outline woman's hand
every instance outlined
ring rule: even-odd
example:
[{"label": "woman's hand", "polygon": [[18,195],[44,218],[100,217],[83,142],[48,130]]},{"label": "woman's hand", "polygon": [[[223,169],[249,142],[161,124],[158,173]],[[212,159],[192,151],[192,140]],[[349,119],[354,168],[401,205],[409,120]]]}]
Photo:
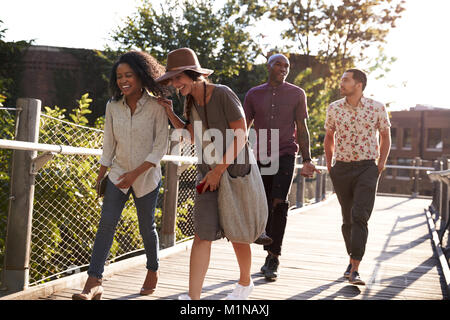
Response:
[{"label": "woman's hand", "polygon": [[167,113],[173,112],[173,105],[172,100],[166,98],[160,97],[159,98],[158,96],[157,101],[162,107],[164,107]]},{"label": "woman's hand", "polygon": [[120,183],[116,184],[116,187],[123,189],[129,188],[134,182],[138,176],[140,174],[137,174],[135,170],[133,170],[125,173],[118,178],[119,182]]},{"label": "woman's hand", "polygon": [[214,170],[209,171],[206,175],[201,181],[200,183],[206,182],[203,188],[202,193],[209,189],[210,191],[214,191],[218,189],[220,181],[222,175],[219,171],[214,169]]}]

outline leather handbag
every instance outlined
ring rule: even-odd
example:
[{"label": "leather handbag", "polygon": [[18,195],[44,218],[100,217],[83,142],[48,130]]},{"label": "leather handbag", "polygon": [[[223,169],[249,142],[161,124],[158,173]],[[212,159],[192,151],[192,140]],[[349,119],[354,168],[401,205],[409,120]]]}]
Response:
[{"label": "leather handbag", "polygon": [[[258,166],[252,150],[251,151],[248,141],[244,147],[248,155],[250,166],[250,171],[247,175],[240,177],[232,177],[227,170],[223,173],[219,183],[218,194],[218,208],[220,225],[224,232],[226,238],[231,242],[244,243],[252,243],[264,232],[268,217],[268,209],[264,186]],[[208,141],[208,134],[202,125],[202,137],[198,136],[195,140],[203,141],[203,150],[208,144],[201,138],[205,137]],[[192,107],[191,112],[194,121],[201,121],[196,109]],[[211,164],[209,167],[214,168],[216,164]],[[208,123],[205,127],[209,128]],[[211,159],[207,162],[212,163]],[[196,134],[201,134],[197,131]]]}]

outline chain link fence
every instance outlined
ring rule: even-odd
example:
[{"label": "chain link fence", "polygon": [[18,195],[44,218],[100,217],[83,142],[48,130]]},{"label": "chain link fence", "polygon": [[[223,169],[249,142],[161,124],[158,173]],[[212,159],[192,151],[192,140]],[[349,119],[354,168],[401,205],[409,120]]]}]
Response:
[{"label": "chain link fence", "polygon": [[[97,156],[72,155],[56,154],[36,175],[33,211],[29,285],[31,286],[87,269],[101,213],[102,199],[96,199],[95,184],[99,165]],[[41,115],[39,135],[39,143],[100,149],[104,131],[69,122],[46,115]],[[107,263],[143,253],[143,243],[140,235],[135,207],[131,195],[119,221],[110,254]],[[181,241],[193,237],[192,209],[193,209],[196,174],[195,166],[191,166],[180,176],[180,188],[178,200],[176,240]],[[10,160],[13,150],[0,149],[2,194],[0,201],[0,266],[3,267],[4,250],[9,199]],[[1,139],[14,140],[14,113],[2,111],[2,118]],[[155,213],[155,218],[158,232],[160,229],[164,198],[163,194],[166,162],[161,163],[163,177]],[[193,155],[195,149],[183,144],[182,155]]]},{"label": "chain link fence", "polygon": [[[99,167],[98,158],[94,156],[66,155],[56,155],[36,176],[32,234],[32,241],[30,275],[30,285],[85,269],[89,266],[90,257],[101,212],[102,199],[97,199],[94,187]],[[82,126],[43,115],[41,121],[39,143],[56,144],[101,149],[103,131]],[[132,195],[126,204],[117,227],[113,243],[107,263],[143,253],[143,243],[139,231],[137,216]],[[194,189],[196,175],[195,166],[192,166],[181,175],[177,215],[176,240],[180,241],[193,236],[192,213],[194,198]],[[163,193],[166,163],[161,163],[163,177],[155,213],[155,218],[158,232],[160,231],[164,197]],[[182,155],[192,154],[192,148],[184,147]]]},{"label": "chain link fence", "polygon": [[[0,274],[1,274],[4,266],[5,246],[7,222],[9,203],[11,169],[11,159],[13,151],[6,149],[0,149],[0,223]],[[12,140],[15,136],[15,122],[17,110],[14,108],[0,108],[0,139],[5,139]]]}]

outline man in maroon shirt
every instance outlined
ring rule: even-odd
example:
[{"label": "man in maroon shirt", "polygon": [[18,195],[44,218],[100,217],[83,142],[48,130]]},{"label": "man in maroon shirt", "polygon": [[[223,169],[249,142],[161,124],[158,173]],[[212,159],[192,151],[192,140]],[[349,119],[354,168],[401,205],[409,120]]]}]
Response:
[{"label": "man in maroon shirt", "polygon": [[[264,249],[268,252],[265,263],[261,269],[267,280],[275,281],[279,275],[278,269],[282,243],[286,226],[289,204],[287,197],[291,186],[295,164],[295,156],[300,146],[303,161],[302,176],[311,177],[314,172],[319,172],[311,162],[309,133],[306,121],[308,117],[306,96],[304,90],[299,87],[284,81],[289,73],[290,63],[286,56],[278,53],[270,57],[267,64],[269,77],[267,83],[260,85],[249,90],[244,101],[244,108],[248,129],[253,124],[256,131],[257,141],[257,157],[265,188],[269,209],[269,215],[265,233],[274,241],[269,245],[265,245]],[[264,173],[264,168],[275,166],[279,170],[269,174]],[[273,129],[278,133],[279,141],[272,141],[272,133]],[[272,150],[272,146],[279,147]]]}]

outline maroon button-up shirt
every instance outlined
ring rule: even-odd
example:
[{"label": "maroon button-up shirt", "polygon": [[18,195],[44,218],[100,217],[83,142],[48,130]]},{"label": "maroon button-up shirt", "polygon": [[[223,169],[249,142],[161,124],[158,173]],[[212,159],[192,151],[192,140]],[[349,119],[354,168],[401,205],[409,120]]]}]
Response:
[{"label": "maroon button-up shirt", "polygon": [[287,82],[285,82],[277,87],[273,87],[266,83],[250,89],[246,95],[244,102],[244,109],[247,121],[254,120],[254,125],[257,135],[258,149],[258,161],[260,156],[259,147],[259,141],[264,141],[260,139],[260,129],[267,129],[267,155],[270,156],[272,152],[271,147],[271,140],[270,129],[279,129],[279,156],[286,155],[295,155],[299,148],[296,139],[296,120],[308,119],[307,104],[307,100],[304,90],[299,87]]}]

